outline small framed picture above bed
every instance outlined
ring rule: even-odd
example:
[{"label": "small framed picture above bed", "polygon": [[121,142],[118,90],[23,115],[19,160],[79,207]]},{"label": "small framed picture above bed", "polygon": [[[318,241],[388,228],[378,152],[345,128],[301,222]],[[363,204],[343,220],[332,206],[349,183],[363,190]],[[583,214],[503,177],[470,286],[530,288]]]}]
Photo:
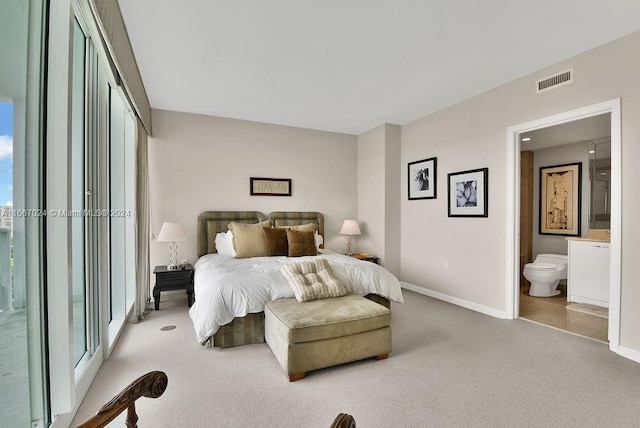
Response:
[{"label": "small framed picture above bed", "polygon": [[292,196],[292,179],[276,178],[262,178],[250,177],[250,195],[255,196],[261,195],[262,196]]},{"label": "small framed picture above bed", "polygon": [[416,161],[408,163],[408,200],[427,199],[437,199],[437,157]]}]

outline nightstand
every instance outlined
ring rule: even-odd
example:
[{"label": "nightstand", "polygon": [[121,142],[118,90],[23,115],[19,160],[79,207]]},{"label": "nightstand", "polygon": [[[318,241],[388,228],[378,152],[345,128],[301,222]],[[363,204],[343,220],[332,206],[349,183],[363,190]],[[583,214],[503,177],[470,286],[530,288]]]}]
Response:
[{"label": "nightstand", "polygon": [[181,268],[176,270],[168,270],[166,266],[163,265],[155,267],[153,272],[155,275],[156,280],[153,292],[155,310],[159,310],[161,291],[178,290],[182,289],[186,290],[188,301],[188,307],[192,305],[194,300],[193,295],[194,291],[193,274],[193,267],[188,264]]},{"label": "nightstand", "polygon": [[366,253],[355,253],[350,255],[351,257],[366,261],[372,262],[378,264],[380,259],[379,257]]}]

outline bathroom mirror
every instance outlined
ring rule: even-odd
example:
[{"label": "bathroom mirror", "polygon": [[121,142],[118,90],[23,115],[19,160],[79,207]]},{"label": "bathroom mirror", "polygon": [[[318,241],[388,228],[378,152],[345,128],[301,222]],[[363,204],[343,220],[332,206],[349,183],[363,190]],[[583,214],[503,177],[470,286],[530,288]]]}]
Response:
[{"label": "bathroom mirror", "polygon": [[611,208],[610,193],[611,153],[611,146],[610,137],[590,141],[589,146],[589,168],[590,198],[589,221],[589,229],[610,229],[610,212]]}]

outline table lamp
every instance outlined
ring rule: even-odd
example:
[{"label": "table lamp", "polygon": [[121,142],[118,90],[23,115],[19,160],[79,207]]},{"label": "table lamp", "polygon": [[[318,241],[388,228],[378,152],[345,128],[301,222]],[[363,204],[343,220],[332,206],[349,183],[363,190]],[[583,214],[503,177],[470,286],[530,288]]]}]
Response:
[{"label": "table lamp", "polygon": [[164,222],[157,238],[157,242],[170,242],[169,249],[169,263],[167,266],[167,270],[175,270],[179,269],[177,262],[177,246],[176,242],[182,242],[187,240],[185,232],[181,224],[180,223]]},{"label": "table lamp", "polygon": [[352,255],[351,243],[351,239],[352,235],[360,235],[361,233],[359,226],[356,220],[344,220],[343,224],[339,233],[343,235],[347,235],[347,250],[346,255]]}]

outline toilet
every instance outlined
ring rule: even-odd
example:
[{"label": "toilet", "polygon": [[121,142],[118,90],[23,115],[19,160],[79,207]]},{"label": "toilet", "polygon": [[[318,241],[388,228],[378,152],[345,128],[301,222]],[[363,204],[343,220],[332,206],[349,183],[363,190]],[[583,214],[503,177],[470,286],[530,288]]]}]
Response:
[{"label": "toilet", "polygon": [[523,270],[523,275],[531,284],[529,295],[536,297],[550,297],[560,294],[560,290],[556,289],[560,279],[567,279],[567,272],[568,256],[557,254],[539,254],[533,263],[526,264]]}]

